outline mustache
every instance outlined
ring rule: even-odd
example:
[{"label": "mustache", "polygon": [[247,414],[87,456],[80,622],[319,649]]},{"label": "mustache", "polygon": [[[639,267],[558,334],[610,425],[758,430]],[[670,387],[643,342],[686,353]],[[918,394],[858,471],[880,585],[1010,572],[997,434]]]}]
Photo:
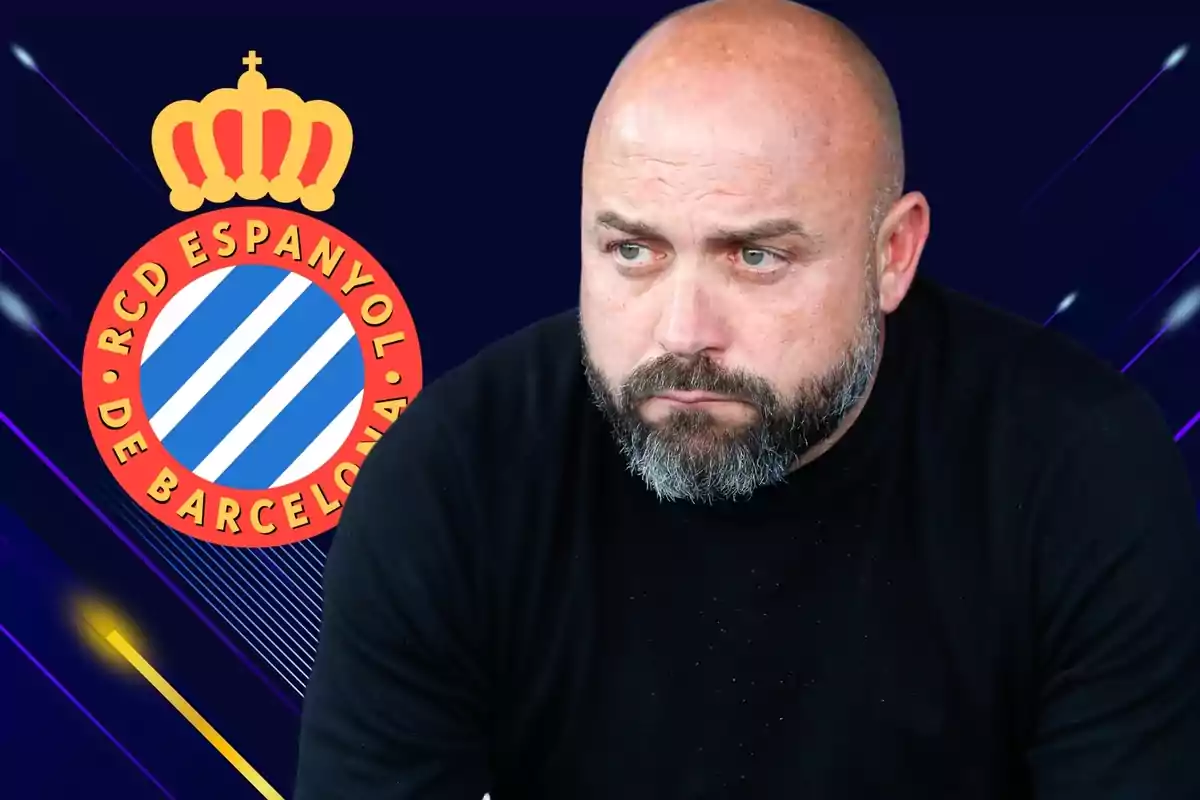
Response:
[{"label": "mustache", "polygon": [[658,394],[670,391],[693,391],[720,394],[763,408],[771,403],[774,393],[769,383],[763,379],[741,371],[724,369],[705,354],[686,358],[671,354],[665,354],[636,367],[621,387],[621,400],[628,408]]}]

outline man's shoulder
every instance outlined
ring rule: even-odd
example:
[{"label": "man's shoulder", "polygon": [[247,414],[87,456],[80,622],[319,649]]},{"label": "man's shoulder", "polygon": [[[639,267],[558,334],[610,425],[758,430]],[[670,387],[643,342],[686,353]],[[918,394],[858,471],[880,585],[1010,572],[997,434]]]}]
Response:
[{"label": "man's shoulder", "polygon": [[957,402],[973,400],[1031,423],[1031,427],[1061,432],[1073,427],[1082,416],[1120,399],[1143,395],[1138,385],[1081,344],[1056,331],[943,286],[926,285],[917,303],[930,335],[925,338],[942,369],[944,386]]},{"label": "man's shoulder", "polygon": [[[454,441],[474,457],[486,456],[493,448],[502,451],[519,442],[523,450],[555,427],[557,418],[572,411],[584,382],[577,310],[572,309],[540,320],[489,345],[463,363],[447,371],[424,387],[390,428],[382,443],[385,449],[452,449]],[[411,452],[412,457],[425,458],[418,452]]]},{"label": "man's shoulder", "polygon": [[519,419],[534,419],[555,405],[564,403],[582,379],[582,352],[577,311],[572,309],[539,320],[486,346],[477,354],[433,381],[421,394],[422,401],[429,405],[437,405],[444,413],[458,418],[497,414],[506,417],[511,424],[517,424]]}]

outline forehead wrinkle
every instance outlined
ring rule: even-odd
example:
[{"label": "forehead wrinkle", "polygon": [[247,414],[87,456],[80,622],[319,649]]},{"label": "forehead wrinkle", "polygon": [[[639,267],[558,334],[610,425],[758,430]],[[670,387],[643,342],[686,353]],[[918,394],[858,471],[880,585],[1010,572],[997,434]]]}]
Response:
[{"label": "forehead wrinkle", "polygon": [[[608,148],[602,159],[591,164],[584,192],[589,201],[599,202],[617,196],[676,207],[679,202],[698,203],[714,199],[719,205],[707,208],[726,217],[752,213],[755,209],[774,206],[785,208],[803,198],[805,184],[814,179],[823,180],[824,160],[785,148],[771,148],[766,152],[739,152],[726,148],[715,160],[711,148],[703,153],[658,150],[642,147],[640,143],[620,143]],[[742,212],[742,199],[751,205]]]}]

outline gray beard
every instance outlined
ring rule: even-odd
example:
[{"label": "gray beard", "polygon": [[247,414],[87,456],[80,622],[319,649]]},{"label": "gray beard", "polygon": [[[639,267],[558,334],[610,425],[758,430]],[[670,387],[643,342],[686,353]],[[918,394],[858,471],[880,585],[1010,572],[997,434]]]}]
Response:
[{"label": "gray beard", "polygon": [[[870,292],[856,336],[836,363],[823,375],[810,379],[790,395],[782,395],[761,377],[720,367],[704,356],[687,359],[668,354],[638,367],[620,387],[611,387],[594,365],[583,336],[584,368],[593,399],[610,424],[614,436],[631,472],[642,479],[660,500],[711,504],[715,502],[748,499],[756,490],[782,482],[805,453],[829,439],[869,392],[881,354],[881,322],[876,291]],[[638,410],[643,400],[667,390],[716,392],[747,402],[756,409],[755,421],[736,428],[720,428],[706,411],[675,411],[665,422],[653,426],[644,421]]]}]

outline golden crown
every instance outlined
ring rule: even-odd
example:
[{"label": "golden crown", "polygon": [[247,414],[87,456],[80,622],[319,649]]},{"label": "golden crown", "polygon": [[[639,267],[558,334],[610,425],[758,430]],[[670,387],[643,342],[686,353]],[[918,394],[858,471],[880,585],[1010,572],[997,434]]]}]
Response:
[{"label": "golden crown", "polygon": [[246,68],[235,88],[216,89],[200,100],[179,100],[160,111],[152,127],[152,149],[158,167],[170,190],[170,202],[178,211],[191,212],[204,202],[227,203],[235,194],[246,200],[258,200],[268,195],[280,204],[299,201],[308,211],[326,211],[334,202],[334,190],[344,173],[352,150],[353,134],[349,119],[338,105],[322,100],[305,101],[288,89],[268,88],[265,76],[257,70],[263,61],[253,49],[242,61]]}]

